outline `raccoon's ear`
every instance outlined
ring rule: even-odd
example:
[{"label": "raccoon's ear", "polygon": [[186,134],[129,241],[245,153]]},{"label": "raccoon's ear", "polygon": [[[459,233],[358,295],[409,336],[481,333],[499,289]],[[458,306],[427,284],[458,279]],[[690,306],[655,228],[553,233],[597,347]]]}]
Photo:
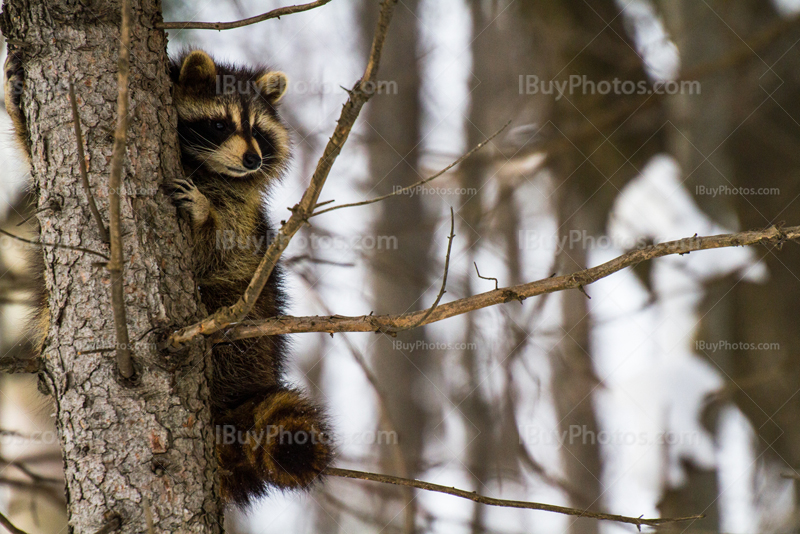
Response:
[{"label": "raccoon's ear", "polygon": [[216,66],[210,56],[205,52],[201,50],[193,50],[185,59],[181,67],[179,78],[179,84],[189,86],[212,85],[216,83]]},{"label": "raccoon's ear", "polygon": [[263,97],[271,104],[277,103],[283,97],[287,90],[289,81],[287,75],[282,72],[276,71],[272,71],[264,74],[256,80],[256,84]]}]

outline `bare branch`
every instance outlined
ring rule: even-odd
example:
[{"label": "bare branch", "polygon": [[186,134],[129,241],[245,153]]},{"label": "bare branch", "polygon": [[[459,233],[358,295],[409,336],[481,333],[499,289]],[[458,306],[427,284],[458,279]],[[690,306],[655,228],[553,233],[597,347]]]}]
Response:
[{"label": "bare branch", "polygon": [[24,238],[11,233],[1,228],[0,229],[0,234],[2,234],[25,243],[38,246],[46,246],[84,252],[100,257],[107,261],[111,261],[109,257],[99,252],[89,249],[81,247],[37,241]]},{"label": "bare branch", "polygon": [[90,186],[83,147],[83,138],[81,129],[79,112],[73,83],[69,79],[69,95],[71,104],[74,128],[77,142],[77,153],[82,185],[86,194],[90,210],[97,225],[101,240],[105,243],[109,243],[109,235],[99,211],[96,205]]},{"label": "bare branch", "polygon": [[472,492],[422,481],[412,480],[386,475],[336,468],[327,468],[324,474],[345,478],[364,480],[409,487],[460,497],[477,503],[494,506],[538,510],[574,516],[632,524],[638,527],[643,525],[654,526],[671,523],[691,521],[704,518],[700,515],[680,518],[666,518],[648,519],[601,513],[534,502],[506,500],[487,497]]},{"label": "bare branch", "polygon": [[32,482],[42,484],[54,484],[62,487],[64,483],[63,479],[51,478],[40,475],[30,470],[24,461],[9,460],[0,456],[0,464],[11,466],[15,467],[29,478],[30,478]]},{"label": "bare branch", "polygon": [[369,60],[363,76],[349,93],[349,98],[343,109],[333,135],[328,143],[301,201],[291,209],[292,215],[282,226],[267,250],[243,296],[233,306],[222,308],[202,321],[173,333],[166,343],[169,348],[178,349],[196,336],[215,333],[233,323],[242,321],[253,307],[275,266],[292,238],[308,220],[319,199],[320,194],[335,161],[342,149],[362,108],[370,98],[372,92],[363,90],[364,86],[375,82],[379,66],[381,53],[393,13],[398,0],[382,0],[381,11],[373,42]]},{"label": "bare branch", "polygon": [[225,23],[221,22],[212,23],[206,22],[164,22],[156,23],[156,28],[165,29],[200,29],[223,30],[238,28],[287,15],[306,11],[323,6],[332,0],[317,0],[317,1],[305,4],[279,8],[257,16],[238,21]]},{"label": "bare branch", "polygon": [[[406,187],[385,195],[364,201],[335,206],[313,213],[311,217],[317,216],[332,211],[344,208],[362,206],[372,204],[394,196],[402,195],[411,190],[421,186],[443,175],[453,168],[469,158],[484,147],[506,129],[512,123],[509,121],[500,129],[484,141],[477,145],[471,150],[443,169],[435,174]],[[327,201],[317,205],[316,208],[334,201]]]},{"label": "bare branch", "polygon": [[34,211],[24,218],[23,220],[16,224],[17,228],[23,225],[40,213],[50,210],[59,209],[60,207],[55,201],[51,201],[50,205],[38,209]]},{"label": "bare branch", "polygon": [[13,534],[27,534],[15,526],[14,526],[6,516],[0,513],[0,524],[6,529]]},{"label": "bare branch", "polygon": [[412,325],[409,329],[416,328],[426,321],[436,309],[446,291],[446,287],[453,240],[455,236],[454,231],[454,211],[452,207],[450,208],[451,222],[450,233],[448,239],[448,246],[445,260],[443,280],[442,285],[436,299],[431,307],[427,312],[416,324]]},{"label": "bare branch", "polygon": [[[769,229],[705,237],[694,237],[652,245],[629,252],[598,266],[567,275],[553,277],[525,284],[494,290],[440,305],[420,326],[491,306],[512,301],[521,301],[536,296],[571,289],[579,289],[626,268],[648,260],[670,255],[683,255],[694,251],[762,244],[773,244],[779,247],[787,241],[800,239],[800,226],[781,229],[773,225]],[[372,332],[393,334],[418,323],[428,311],[424,310],[398,315],[375,315],[352,317],[336,315],[324,317],[291,317],[285,316],[236,326],[225,333],[225,340],[231,340],[287,333],[326,332]]]},{"label": "bare branch", "polygon": [[492,281],[494,281],[495,285],[495,289],[498,290],[499,288],[499,281],[497,278],[489,277],[485,277],[480,274],[478,267],[476,262],[473,262],[473,263],[475,267],[478,278],[485,280]]},{"label": "bare branch", "polygon": [[17,490],[29,492],[44,496],[53,502],[63,506],[66,505],[66,501],[63,488],[55,488],[51,485],[33,482],[23,481],[0,477],[0,486],[5,486]]},{"label": "bare branch", "polygon": [[781,473],[781,477],[785,479],[787,479],[800,480],[800,473],[794,472],[783,472],[785,473]]},{"label": "bare branch", "polygon": [[117,364],[120,375],[127,380],[133,378],[135,372],[132,361],[124,300],[123,273],[124,262],[122,244],[120,195],[121,181],[127,138],[129,98],[128,91],[128,81],[130,69],[130,0],[121,0],[122,18],[120,29],[120,44],[118,64],[118,85],[117,124],[114,138],[109,185],[111,259],[107,267],[111,275],[112,302],[116,331],[116,345]]},{"label": "bare branch", "polygon": [[19,350],[12,350],[0,359],[0,373],[15,374],[35,374],[42,370],[43,366],[43,362],[41,358],[37,357],[31,357],[32,346],[23,347]]}]

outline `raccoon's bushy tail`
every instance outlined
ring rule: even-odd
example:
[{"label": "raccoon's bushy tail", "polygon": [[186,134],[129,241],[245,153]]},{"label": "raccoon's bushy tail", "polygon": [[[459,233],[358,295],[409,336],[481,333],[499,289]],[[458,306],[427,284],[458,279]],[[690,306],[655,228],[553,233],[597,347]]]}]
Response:
[{"label": "raccoon's bushy tail", "polygon": [[333,456],[333,447],[328,423],[322,410],[297,391],[285,388],[274,388],[261,398],[252,400],[239,407],[217,424],[217,453],[222,473],[221,482],[223,499],[244,506],[255,498],[266,494],[272,486],[282,490],[306,489],[319,479],[322,471],[331,463]]}]

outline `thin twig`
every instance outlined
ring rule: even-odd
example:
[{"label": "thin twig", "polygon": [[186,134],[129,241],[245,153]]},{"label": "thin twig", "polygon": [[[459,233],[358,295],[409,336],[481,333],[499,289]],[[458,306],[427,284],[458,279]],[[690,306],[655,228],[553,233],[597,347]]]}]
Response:
[{"label": "thin twig", "polygon": [[28,534],[21,530],[11,523],[9,519],[4,515],[0,512],[0,524],[13,534]]},{"label": "thin twig", "polygon": [[317,0],[317,1],[305,4],[285,7],[276,9],[258,16],[253,17],[238,21],[225,23],[221,22],[212,23],[206,22],[164,22],[156,23],[156,28],[165,29],[201,29],[224,30],[237,28],[257,23],[282,16],[306,11],[323,6],[332,0]]},{"label": "thin twig", "polygon": [[15,489],[43,495],[54,502],[61,504],[66,504],[63,488],[56,488],[50,485],[26,481],[4,478],[0,478],[0,486],[4,486]]},{"label": "thin twig", "polygon": [[303,262],[308,262],[313,264],[326,265],[347,268],[355,267],[356,263],[344,262],[340,262],[318,258],[307,255],[300,255],[285,259],[283,263],[286,267]]},{"label": "thin twig", "polygon": [[32,471],[26,466],[24,462],[12,460],[0,457],[0,464],[12,466],[16,468],[31,479],[32,482],[43,484],[50,484],[63,485],[64,481],[61,479],[51,478],[40,475]]},{"label": "thin twig", "polygon": [[497,278],[487,277],[482,276],[479,271],[476,262],[473,262],[474,265],[476,270],[477,276],[481,279],[485,280],[494,281],[495,283],[495,290],[499,290],[499,282]]},{"label": "thin twig", "polygon": [[783,472],[785,473],[781,473],[781,477],[787,479],[800,480],[800,475],[796,472]]},{"label": "thin twig", "polygon": [[[362,206],[372,204],[394,196],[402,195],[411,190],[426,184],[431,181],[443,175],[455,167],[469,158],[489,143],[501,133],[510,125],[512,121],[508,121],[505,125],[492,135],[452,163],[440,171],[433,175],[408,186],[388,194],[377,197],[369,200],[335,206],[313,213],[311,217],[317,216],[332,211],[344,208]],[[318,207],[333,201],[327,201],[316,206]]]},{"label": "thin twig", "polygon": [[0,234],[2,234],[25,243],[38,246],[45,246],[65,249],[83,252],[95,255],[102,258],[107,261],[111,261],[109,257],[99,252],[89,249],[81,247],[37,241],[24,238],[13,234],[1,228],[0,229]]},{"label": "thin twig", "polygon": [[443,296],[446,292],[446,287],[453,240],[455,236],[454,231],[454,211],[452,207],[450,208],[451,216],[451,224],[450,233],[448,239],[448,246],[445,260],[443,280],[442,285],[436,299],[425,315],[415,324],[409,327],[410,330],[417,327],[424,323],[436,309]]},{"label": "thin twig", "polygon": [[173,333],[167,341],[166,346],[172,349],[178,349],[198,335],[206,335],[215,333],[235,322],[243,320],[250,311],[259,297],[272,271],[292,238],[308,220],[319,199],[320,194],[335,161],[347,140],[360,111],[372,95],[372,91],[364,91],[365,87],[375,82],[379,67],[381,54],[392,16],[398,0],[382,0],[381,10],[368,62],[363,76],[349,93],[349,98],[343,108],[340,118],[311,179],[310,183],[299,203],[291,208],[292,214],[282,226],[268,248],[243,296],[233,306],[221,308],[202,321]]},{"label": "thin twig", "polygon": [[33,212],[23,219],[23,220],[16,224],[17,228],[23,225],[40,213],[50,210],[55,209],[56,203],[51,203],[51,205],[38,209]]},{"label": "thin twig", "polygon": [[[763,244],[781,245],[787,241],[800,239],[800,227],[780,228],[773,226],[768,229],[705,237],[694,237],[652,245],[629,252],[598,266],[567,275],[559,276],[487,292],[446,303],[438,307],[420,326],[498,304],[523,300],[540,295],[586,286],[619,271],[644,261],[665,256],[687,254],[694,251]],[[273,318],[249,324],[237,326],[226,331],[224,339],[228,341],[239,339],[289,333],[323,332],[327,333],[348,332],[379,332],[391,334],[403,330],[416,323],[428,312],[424,310],[398,315],[368,315],[357,317],[349,317],[337,315],[325,317],[299,317],[283,316],[279,319]]]},{"label": "thin twig", "polygon": [[111,259],[107,267],[111,276],[112,302],[116,331],[117,364],[120,375],[126,379],[131,379],[135,373],[132,361],[124,300],[123,273],[124,262],[122,244],[120,194],[123,165],[126,149],[129,104],[128,83],[130,68],[130,0],[121,0],[122,20],[120,28],[120,43],[118,66],[118,85],[117,124],[114,138],[109,185]]},{"label": "thin twig", "polygon": [[387,475],[336,468],[328,468],[323,472],[330,476],[371,481],[415,488],[460,497],[477,503],[494,506],[538,510],[552,512],[566,515],[631,524],[639,527],[643,525],[652,526],[703,519],[704,515],[700,515],[678,518],[662,518],[648,519],[601,513],[534,502],[509,500],[486,497],[476,493],[422,481],[406,479]]},{"label": "thin twig", "polygon": [[77,101],[72,80],[69,80],[69,95],[71,104],[74,128],[77,142],[77,151],[81,180],[88,202],[91,213],[98,227],[101,239],[105,243],[109,243],[109,235],[99,211],[96,205],[90,186],[83,147],[83,138],[80,123],[80,119]]}]

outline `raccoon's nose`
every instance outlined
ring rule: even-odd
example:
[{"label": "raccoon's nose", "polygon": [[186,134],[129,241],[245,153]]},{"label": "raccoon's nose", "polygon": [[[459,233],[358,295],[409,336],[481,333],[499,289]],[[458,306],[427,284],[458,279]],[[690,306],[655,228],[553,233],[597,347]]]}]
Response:
[{"label": "raccoon's nose", "polygon": [[258,169],[261,165],[261,158],[256,153],[252,152],[246,152],[243,157],[243,166],[249,170],[254,170]]}]

